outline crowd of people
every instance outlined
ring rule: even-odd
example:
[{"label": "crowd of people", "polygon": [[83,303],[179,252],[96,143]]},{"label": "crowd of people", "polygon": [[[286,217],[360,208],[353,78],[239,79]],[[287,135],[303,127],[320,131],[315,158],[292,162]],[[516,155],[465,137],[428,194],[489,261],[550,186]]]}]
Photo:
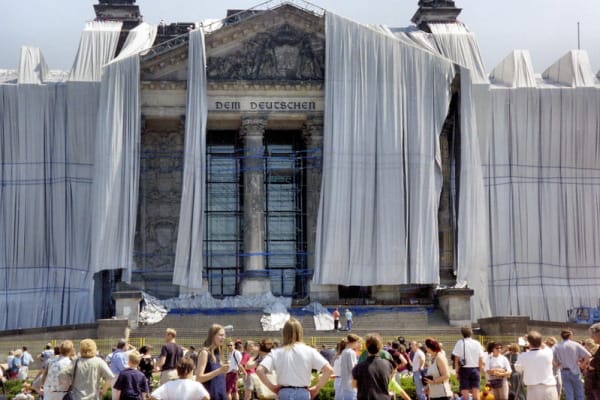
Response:
[{"label": "crowd of people", "polygon": [[[243,400],[259,399],[308,400],[313,399],[330,379],[334,380],[335,400],[387,400],[393,396],[406,400],[412,399],[401,387],[402,377],[413,377],[416,400],[462,399],[503,400],[558,400],[563,392],[566,400],[600,400],[600,323],[590,327],[590,337],[581,343],[573,340],[573,332],[567,328],[561,331],[561,342],[533,331],[506,347],[495,341],[488,343],[484,351],[480,342],[474,339],[472,329],[466,326],[461,329],[463,338],[457,341],[451,353],[447,355],[439,341],[432,337],[426,339],[423,344],[413,341],[407,344],[403,338],[384,344],[381,335],[374,333],[362,337],[349,332],[332,351],[324,345],[320,351],[304,343],[302,325],[292,317],[283,327],[281,343],[266,338],[257,343],[253,341],[227,340],[225,329],[219,325],[212,325],[200,351],[193,346],[185,349],[176,342],[176,330],[167,328],[159,356],[153,358],[151,345],[135,349],[124,338],[118,342],[114,351],[105,358],[99,357],[96,343],[91,339],[81,340],[78,349],[67,339],[54,349],[50,344],[37,357],[43,367],[33,383],[26,383],[16,399],[31,400],[35,390],[47,400],[62,400],[68,392],[74,400],[98,400],[112,387],[112,400],[154,399],[159,400],[239,400],[239,384],[243,382]],[[25,379],[28,367],[34,362],[31,354],[24,347],[9,353],[4,378]],[[459,393],[453,393],[450,381],[453,372],[458,377]],[[483,376],[486,390],[480,391]],[[153,379],[155,375],[160,378],[156,384]]]}]

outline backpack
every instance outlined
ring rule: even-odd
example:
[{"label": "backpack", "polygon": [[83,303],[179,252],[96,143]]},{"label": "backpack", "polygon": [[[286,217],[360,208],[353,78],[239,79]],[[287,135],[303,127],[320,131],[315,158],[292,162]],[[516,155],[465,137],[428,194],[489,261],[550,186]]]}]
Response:
[{"label": "backpack", "polygon": [[10,366],[9,364],[8,369],[8,378],[11,379],[15,379],[17,378],[21,363],[19,358],[15,357],[11,360]]}]

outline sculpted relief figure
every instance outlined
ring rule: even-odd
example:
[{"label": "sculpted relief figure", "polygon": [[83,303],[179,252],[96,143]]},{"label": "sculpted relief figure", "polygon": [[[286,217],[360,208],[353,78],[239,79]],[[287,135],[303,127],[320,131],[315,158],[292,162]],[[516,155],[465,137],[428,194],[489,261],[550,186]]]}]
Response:
[{"label": "sculpted relief figure", "polygon": [[259,33],[252,38],[243,42],[239,48],[228,55],[217,57],[208,57],[207,64],[207,74],[209,79],[220,80],[285,80],[289,81],[300,80],[322,80],[324,76],[324,45],[323,40],[314,34],[301,31],[285,23],[275,31]]}]

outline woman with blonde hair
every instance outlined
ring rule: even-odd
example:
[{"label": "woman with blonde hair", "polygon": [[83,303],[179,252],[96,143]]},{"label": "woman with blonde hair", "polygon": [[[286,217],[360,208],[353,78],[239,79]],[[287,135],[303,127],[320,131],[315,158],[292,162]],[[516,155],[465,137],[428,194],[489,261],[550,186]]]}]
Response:
[{"label": "woman with blonde hair", "polygon": [[58,358],[53,358],[49,359],[47,367],[42,378],[42,384],[44,391],[44,399],[49,400],[62,400],[71,383],[71,377],[65,373],[72,368],[72,362],[71,358],[74,354],[74,344],[69,340],[65,340],[60,345],[60,354]]},{"label": "woman with blonde hair", "polygon": [[[553,364],[553,374],[556,380],[556,386],[559,399],[560,398],[562,390],[562,377],[561,370],[558,366]],[[557,344],[557,339],[552,336],[548,336],[544,341],[544,343],[547,347],[552,348]]]},{"label": "woman with blonde hair", "polygon": [[520,350],[520,345],[517,343],[510,343],[507,347],[508,352],[505,355],[509,361],[512,371],[510,378],[509,377],[510,391],[509,396],[513,396],[515,400],[525,400],[525,395],[524,386],[522,380],[522,374],[515,370],[514,366],[518,358]]},{"label": "woman with blonde hair", "polygon": [[[69,373],[72,379],[71,391],[74,400],[100,400],[110,387],[112,382],[115,377],[109,367],[104,360],[97,356],[97,347],[95,342],[91,339],[85,339],[80,342],[80,358],[76,360]],[[105,381],[101,387],[101,379]]]},{"label": "woman with blonde hair", "polygon": [[[308,400],[315,397],[321,389],[327,382],[333,371],[326,359],[315,349],[303,343],[303,330],[299,321],[294,318],[290,318],[283,327],[283,346],[273,350],[265,357],[256,370],[256,374],[263,383],[273,392],[277,394],[280,400]],[[315,385],[311,386],[312,370],[321,371],[321,376]],[[266,374],[271,371],[275,371],[277,375],[277,384],[271,383]]]},{"label": "woman with blonde hair", "polygon": [[197,380],[204,385],[210,395],[210,400],[226,400],[227,398],[225,374],[229,371],[229,365],[222,362],[222,355],[223,351],[222,347],[226,337],[224,328],[220,325],[214,323],[209,329],[203,348],[200,352],[198,357]]}]

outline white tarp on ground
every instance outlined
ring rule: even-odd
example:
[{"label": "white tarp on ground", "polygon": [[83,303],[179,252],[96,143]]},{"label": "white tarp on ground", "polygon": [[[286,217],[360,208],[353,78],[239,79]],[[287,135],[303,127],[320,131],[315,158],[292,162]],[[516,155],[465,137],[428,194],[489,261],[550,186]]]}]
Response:
[{"label": "white tarp on ground", "polygon": [[450,101],[450,85],[454,75],[454,65],[447,60],[385,34],[328,13],[326,23],[326,79],[322,189],[317,231],[314,282],[318,284],[365,285],[439,282],[439,242],[437,224],[438,202],[442,183],[439,138]]},{"label": "white tarp on ground", "polygon": [[205,192],[205,168],[207,105],[206,61],[204,49],[204,36],[202,30],[197,30],[190,33],[188,60],[187,100],[186,109],[184,165],[181,206],[174,268],[173,283],[185,288],[196,289],[202,289],[203,255],[203,227]]},{"label": "white tarp on ground", "polygon": [[143,292],[143,299],[144,303],[140,315],[140,323],[152,324],[159,322],[172,310],[203,309],[207,310],[225,308],[250,309],[262,308],[265,314],[260,319],[261,325],[265,331],[276,331],[281,329],[283,325],[290,317],[287,309],[291,307],[291,298],[287,297],[278,297],[269,292],[264,294],[248,296],[237,296],[227,297],[223,299],[216,299],[209,293],[198,295],[183,296],[176,298],[160,300]]},{"label": "white tarp on ground", "polygon": [[157,323],[161,321],[167,315],[168,311],[167,307],[162,304],[161,300],[158,299],[142,291],[142,306],[138,318],[139,323],[149,325]]},{"label": "white tarp on ground", "polygon": [[175,298],[160,301],[168,310],[177,309],[204,309],[227,308],[261,308],[268,307],[273,304],[278,303],[287,308],[291,307],[291,298],[287,297],[279,297],[275,296],[270,292],[264,294],[241,296],[231,296],[220,299],[216,299],[209,293],[204,293],[200,295],[194,295],[182,296]]},{"label": "white tarp on ground", "polygon": [[334,329],[334,321],[332,313],[330,313],[328,309],[321,304],[317,302],[313,302],[308,305],[302,308],[303,311],[308,311],[312,313],[316,331],[329,331]]},{"label": "white tarp on ground", "polygon": [[264,308],[263,312],[266,314],[261,317],[260,321],[263,331],[278,331],[282,329],[286,322],[290,319],[290,315],[285,306],[281,303],[274,303]]}]

